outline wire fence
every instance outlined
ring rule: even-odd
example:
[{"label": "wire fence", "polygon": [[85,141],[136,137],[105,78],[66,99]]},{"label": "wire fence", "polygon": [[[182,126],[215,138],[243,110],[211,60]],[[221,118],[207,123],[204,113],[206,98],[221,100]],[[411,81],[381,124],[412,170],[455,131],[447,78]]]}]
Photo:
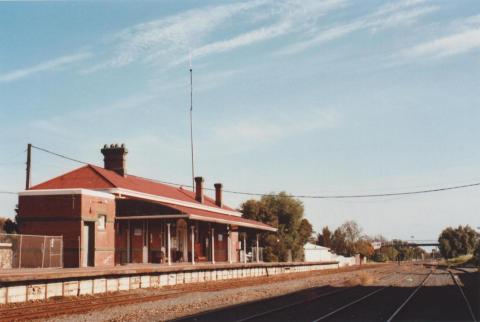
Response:
[{"label": "wire fence", "polygon": [[0,234],[0,269],[38,268],[59,268],[63,267],[63,236],[22,235],[20,234]]}]

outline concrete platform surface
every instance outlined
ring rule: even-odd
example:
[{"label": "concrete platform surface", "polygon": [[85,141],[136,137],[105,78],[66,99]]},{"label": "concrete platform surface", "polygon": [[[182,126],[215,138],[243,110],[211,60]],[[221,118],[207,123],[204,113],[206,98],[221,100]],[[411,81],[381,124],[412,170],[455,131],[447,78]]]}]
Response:
[{"label": "concrete platform surface", "polygon": [[204,271],[224,269],[229,269],[277,267],[290,267],[301,266],[326,265],[326,266],[338,264],[338,262],[294,262],[266,263],[262,262],[258,263],[209,263],[197,263],[193,265],[190,263],[176,263],[171,265],[165,264],[132,264],[110,267],[67,268],[57,268],[53,269],[49,268],[25,269],[0,269],[0,285],[10,284],[27,281],[31,282],[52,280],[97,277],[114,277],[144,274],[169,273],[186,272],[204,270]]}]

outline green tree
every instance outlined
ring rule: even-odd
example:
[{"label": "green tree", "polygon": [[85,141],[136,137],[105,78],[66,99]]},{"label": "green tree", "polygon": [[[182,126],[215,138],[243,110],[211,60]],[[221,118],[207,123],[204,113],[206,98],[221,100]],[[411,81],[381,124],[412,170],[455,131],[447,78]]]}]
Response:
[{"label": "green tree", "polygon": [[361,229],[358,224],[354,221],[347,221],[335,230],[332,236],[332,250],[336,253],[340,255],[347,256],[352,256],[357,253],[356,244],[360,239],[361,233]]},{"label": "green tree", "polygon": [[468,254],[472,254],[476,247],[478,242],[479,236],[471,227],[467,225],[468,226],[459,226],[456,228],[448,227],[442,231],[438,239],[439,243],[439,247],[441,255],[445,258],[452,258]]},{"label": "green tree", "polygon": [[332,240],[332,233],[328,227],[329,226],[326,226],[322,228],[322,232],[318,234],[317,239],[317,244],[326,247],[331,248]]},{"label": "green tree", "polygon": [[337,228],[333,233],[331,243],[331,248],[336,254],[346,256],[350,256],[346,242],[346,237],[344,232],[339,228]]},{"label": "green tree", "polygon": [[398,253],[399,253],[395,247],[391,246],[382,246],[378,252],[384,255],[387,259],[388,260],[393,261],[397,259]]},{"label": "green tree", "polygon": [[377,251],[374,252],[373,259],[376,262],[386,262],[388,259],[388,257],[383,253],[377,250]]},{"label": "green tree", "polygon": [[261,242],[264,248],[264,261],[287,261],[291,258],[296,261],[303,260],[303,246],[309,239],[313,232],[312,225],[304,217],[304,207],[301,201],[290,196],[286,192],[282,192],[277,195],[272,194],[264,196],[259,200],[249,200],[243,203],[240,208],[244,218],[256,220],[270,225],[278,229],[277,233],[265,233],[261,235]]}]

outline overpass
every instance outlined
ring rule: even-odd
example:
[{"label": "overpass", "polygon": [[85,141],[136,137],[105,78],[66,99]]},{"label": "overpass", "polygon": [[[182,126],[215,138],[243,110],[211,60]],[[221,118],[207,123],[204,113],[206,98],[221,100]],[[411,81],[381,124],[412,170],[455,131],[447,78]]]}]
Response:
[{"label": "overpass", "polygon": [[[409,240],[407,241],[399,241],[404,245],[414,247],[430,246],[437,247],[439,246],[439,244],[437,240]],[[390,241],[388,242],[382,242],[382,246],[393,246],[397,243]]]}]

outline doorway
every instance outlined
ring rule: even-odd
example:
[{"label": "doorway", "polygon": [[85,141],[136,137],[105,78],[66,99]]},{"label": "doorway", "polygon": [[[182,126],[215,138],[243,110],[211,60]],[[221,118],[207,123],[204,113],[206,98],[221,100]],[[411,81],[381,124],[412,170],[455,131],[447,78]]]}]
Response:
[{"label": "doorway", "polygon": [[94,247],[95,243],[94,226],[94,222],[84,222],[83,229],[83,236],[82,241],[83,239],[82,248],[83,254],[82,263],[82,267],[94,267]]}]

